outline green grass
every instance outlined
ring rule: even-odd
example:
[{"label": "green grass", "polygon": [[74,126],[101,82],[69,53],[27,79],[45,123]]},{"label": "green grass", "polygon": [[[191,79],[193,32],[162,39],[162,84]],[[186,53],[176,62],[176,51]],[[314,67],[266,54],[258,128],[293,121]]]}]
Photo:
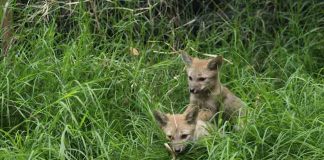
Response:
[{"label": "green grass", "polygon": [[[58,1],[39,2],[31,1],[29,6],[22,7],[14,2],[10,6],[14,13],[14,41],[7,57],[0,60],[0,159],[172,159],[163,145],[165,138],[152,117],[152,110],[157,109],[167,112],[181,112],[189,101],[189,97],[184,66],[178,54],[174,50],[185,50],[194,56],[204,57],[204,53],[222,55],[234,64],[225,63],[221,72],[221,81],[249,105],[249,122],[246,128],[240,132],[227,131],[225,136],[215,129],[209,136],[197,143],[186,153],[177,158],[182,159],[324,159],[324,153],[324,27],[324,3],[319,1],[298,1],[288,0],[283,2],[271,1],[230,1],[221,3],[214,1],[210,5],[204,4],[199,13],[192,7],[194,2],[175,1],[165,2],[151,0],[149,4],[139,1],[126,1],[122,4],[116,2],[100,1],[91,6],[89,2],[73,4],[69,4]],[[130,47],[138,48],[140,55],[135,57],[129,53]]]}]

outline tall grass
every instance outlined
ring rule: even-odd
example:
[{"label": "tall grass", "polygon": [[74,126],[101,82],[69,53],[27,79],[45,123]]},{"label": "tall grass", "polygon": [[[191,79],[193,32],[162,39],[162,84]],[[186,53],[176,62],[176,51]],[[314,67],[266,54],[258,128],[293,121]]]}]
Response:
[{"label": "tall grass", "polygon": [[[228,131],[224,134],[217,130],[211,132],[211,135],[200,141],[178,158],[183,159],[322,159],[324,155],[324,79],[323,33],[324,20],[323,9],[324,3],[319,1],[211,1],[200,3],[200,1],[103,1],[80,2],[54,1],[30,1],[26,7],[17,1],[12,1],[10,6],[14,14],[14,41],[8,54],[0,63],[0,159],[171,159],[163,145],[165,138],[152,117],[151,110],[158,109],[167,112],[181,113],[189,100],[184,66],[176,51],[182,49],[194,56],[205,57],[205,53],[222,55],[234,64],[224,64],[221,73],[221,81],[248,104],[249,111],[249,123],[243,131],[239,132]],[[139,52],[138,56],[130,54],[130,48],[136,48]]]}]

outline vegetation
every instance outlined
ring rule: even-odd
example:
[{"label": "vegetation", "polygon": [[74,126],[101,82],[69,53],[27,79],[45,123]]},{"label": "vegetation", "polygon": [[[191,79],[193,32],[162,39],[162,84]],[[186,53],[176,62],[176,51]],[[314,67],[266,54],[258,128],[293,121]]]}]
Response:
[{"label": "vegetation", "polygon": [[236,1],[232,0],[224,1],[172,1],[87,1],[83,2],[63,1],[41,1],[31,0],[25,5],[16,0],[9,5],[13,15],[13,41],[7,56],[0,59],[0,159],[171,159],[163,144],[167,140],[152,117],[152,110],[157,109],[167,112],[181,113],[189,101],[186,75],[178,51],[183,50],[194,56],[207,58],[206,54],[221,55],[233,63],[225,63],[222,69],[221,81],[246,102],[249,109],[249,123],[245,129],[238,133],[227,129],[224,135],[221,128],[211,131],[211,135],[195,144],[184,154],[177,157],[181,159],[323,159],[324,155],[324,32],[324,3],[320,1],[287,0],[283,1]]}]

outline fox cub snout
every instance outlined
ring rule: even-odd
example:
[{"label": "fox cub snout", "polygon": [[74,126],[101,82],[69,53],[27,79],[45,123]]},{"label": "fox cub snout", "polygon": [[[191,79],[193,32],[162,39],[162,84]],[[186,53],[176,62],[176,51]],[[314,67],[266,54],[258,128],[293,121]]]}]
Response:
[{"label": "fox cub snout", "polygon": [[184,113],[180,114],[165,114],[159,111],[154,111],[153,113],[156,120],[164,132],[167,138],[170,142],[170,145],[172,149],[175,153],[180,153],[184,151],[186,147],[189,142],[195,140],[201,136],[206,135],[207,131],[205,130],[206,126],[205,122],[201,121],[197,119],[199,110],[197,107],[193,107],[192,109]]}]

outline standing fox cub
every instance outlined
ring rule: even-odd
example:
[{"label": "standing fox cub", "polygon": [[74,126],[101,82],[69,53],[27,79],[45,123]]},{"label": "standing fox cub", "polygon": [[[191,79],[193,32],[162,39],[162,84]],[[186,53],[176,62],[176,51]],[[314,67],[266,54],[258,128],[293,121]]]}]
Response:
[{"label": "standing fox cub", "polygon": [[[200,109],[198,117],[202,120],[207,121],[216,115],[221,114],[225,121],[234,121],[239,120],[240,117],[244,116],[244,103],[237,97],[227,88],[221,84],[219,74],[220,70],[223,60],[222,55],[215,58],[207,59],[201,59],[192,57],[182,52],[182,58],[186,65],[186,69],[188,77],[189,88],[190,94],[190,104],[197,105]],[[235,126],[235,129],[239,129],[243,125],[241,120],[239,126]],[[186,111],[192,110],[189,106]]]},{"label": "standing fox cub", "polygon": [[193,107],[193,106],[184,113],[182,114],[165,114],[159,111],[154,111],[153,114],[156,120],[164,132],[170,142],[170,147],[171,145],[172,152],[179,153],[180,153],[185,150],[185,148],[188,143],[189,142],[194,141],[198,139],[203,136],[208,135],[208,132],[206,128],[207,126],[206,122],[203,121],[198,119],[199,109],[198,107]]}]

